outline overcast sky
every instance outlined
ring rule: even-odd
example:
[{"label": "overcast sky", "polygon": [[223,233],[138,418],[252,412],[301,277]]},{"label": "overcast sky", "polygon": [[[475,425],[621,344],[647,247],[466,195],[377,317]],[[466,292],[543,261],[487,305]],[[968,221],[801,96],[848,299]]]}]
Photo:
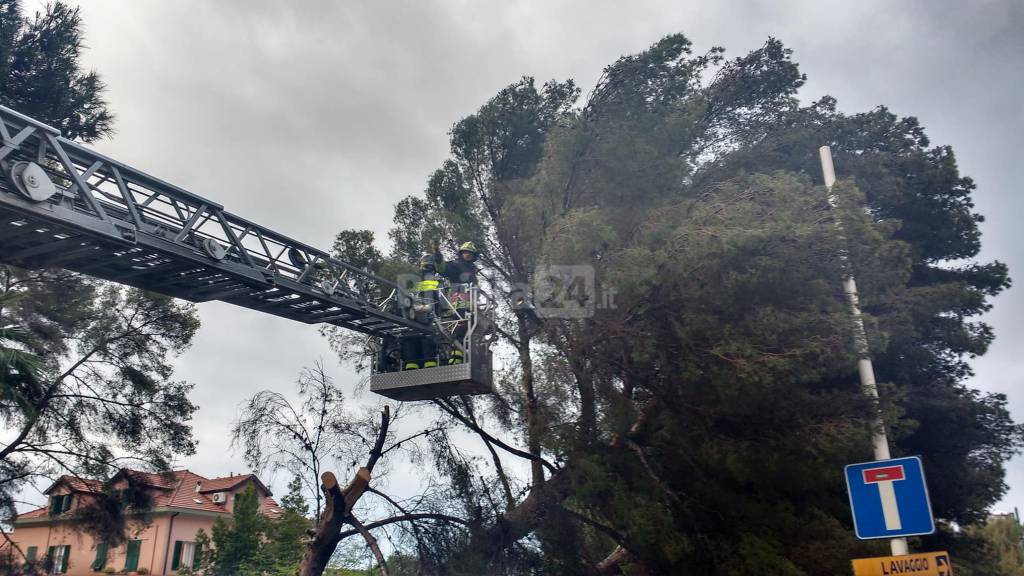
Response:
[{"label": "overcast sky", "polygon": [[[977,179],[976,208],[985,216],[982,259],[1008,261],[1013,275],[1024,276],[1024,250],[1019,244],[1024,202],[1017,186],[1024,60],[1024,3],[1017,1],[821,1],[528,2],[428,1],[383,2],[210,0],[159,2],[90,0],[80,2],[88,47],[84,61],[104,77],[111,109],[117,114],[116,136],[95,146],[99,151],[220,203],[233,212],[314,245],[328,248],[336,231],[346,228],[370,228],[384,238],[396,200],[423,191],[427,175],[447,156],[447,129],[501,88],[526,74],[543,80],[572,78],[587,91],[605,66],[621,55],[640,51],[668,33],[685,32],[700,52],[718,44],[737,57],[775,36],[790,47],[809,79],[800,96],[806,102],[831,93],[845,112],[863,111],[884,103],[898,114],[918,116],[934,144],[954,145],[963,173]],[[339,365],[314,327],[213,302],[199,307],[203,325],[192,349],[177,361],[177,376],[196,383],[198,455],[178,463],[208,477],[246,470],[240,454],[230,452],[227,432],[241,402],[260,389],[292,390],[297,371],[320,357],[349,392],[357,379],[350,368]],[[1017,391],[1024,374],[1019,358],[1024,330],[1024,288],[999,297],[989,319],[998,339],[987,356],[976,361],[975,387],[1008,394],[1016,419],[1024,422],[1024,393]],[[1024,506],[1024,466],[1019,458],[1011,464],[1007,480],[1014,489],[1000,507]],[[276,478],[273,485],[280,494],[287,478]]]}]

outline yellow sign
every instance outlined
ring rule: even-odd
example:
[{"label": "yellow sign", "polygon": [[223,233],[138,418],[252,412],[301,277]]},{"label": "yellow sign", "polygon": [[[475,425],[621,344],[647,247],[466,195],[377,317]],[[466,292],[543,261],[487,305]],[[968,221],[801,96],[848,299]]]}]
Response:
[{"label": "yellow sign", "polygon": [[948,552],[927,553],[898,556],[869,558],[852,560],[854,576],[953,576],[952,565]]}]

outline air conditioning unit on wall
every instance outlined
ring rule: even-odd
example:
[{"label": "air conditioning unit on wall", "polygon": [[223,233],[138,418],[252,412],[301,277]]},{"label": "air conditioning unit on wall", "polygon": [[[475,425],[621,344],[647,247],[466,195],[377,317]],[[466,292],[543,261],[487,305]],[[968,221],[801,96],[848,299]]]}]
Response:
[{"label": "air conditioning unit on wall", "polygon": [[214,503],[219,504],[225,504],[228,499],[228,493],[224,492],[213,493],[212,499]]}]

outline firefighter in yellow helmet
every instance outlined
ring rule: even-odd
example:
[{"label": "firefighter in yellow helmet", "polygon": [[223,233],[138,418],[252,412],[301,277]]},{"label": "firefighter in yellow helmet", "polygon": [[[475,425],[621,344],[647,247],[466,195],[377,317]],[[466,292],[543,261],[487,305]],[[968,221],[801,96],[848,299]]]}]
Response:
[{"label": "firefighter in yellow helmet", "polygon": [[[472,241],[467,241],[459,246],[459,258],[449,261],[445,261],[439,257],[437,261],[442,263],[439,269],[440,274],[451,282],[451,289],[448,296],[456,313],[467,317],[466,321],[457,324],[453,333],[454,338],[461,341],[465,336],[468,326],[468,317],[470,306],[471,286],[477,284],[477,269],[475,263],[478,257],[478,249]],[[448,364],[461,364],[464,360],[462,350],[453,347],[449,355]],[[441,255],[435,245],[435,258]]]},{"label": "firefighter in yellow helmet", "polygon": [[468,241],[459,246],[459,256],[457,259],[445,262],[440,257],[439,251],[434,255],[438,262],[442,262],[438,269],[439,273],[446,278],[453,284],[477,284],[477,270],[475,263],[478,257],[478,251],[476,246],[472,241]]}]

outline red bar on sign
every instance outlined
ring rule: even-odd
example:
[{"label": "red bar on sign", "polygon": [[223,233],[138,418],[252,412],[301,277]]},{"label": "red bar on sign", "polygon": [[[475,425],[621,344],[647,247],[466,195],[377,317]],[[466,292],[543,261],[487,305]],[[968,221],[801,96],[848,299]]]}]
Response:
[{"label": "red bar on sign", "polygon": [[903,465],[896,466],[892,466],[880,468],[867,469],[863,471],[864,483],[876,483],[886,481],[896,481],[905,479]]}]

